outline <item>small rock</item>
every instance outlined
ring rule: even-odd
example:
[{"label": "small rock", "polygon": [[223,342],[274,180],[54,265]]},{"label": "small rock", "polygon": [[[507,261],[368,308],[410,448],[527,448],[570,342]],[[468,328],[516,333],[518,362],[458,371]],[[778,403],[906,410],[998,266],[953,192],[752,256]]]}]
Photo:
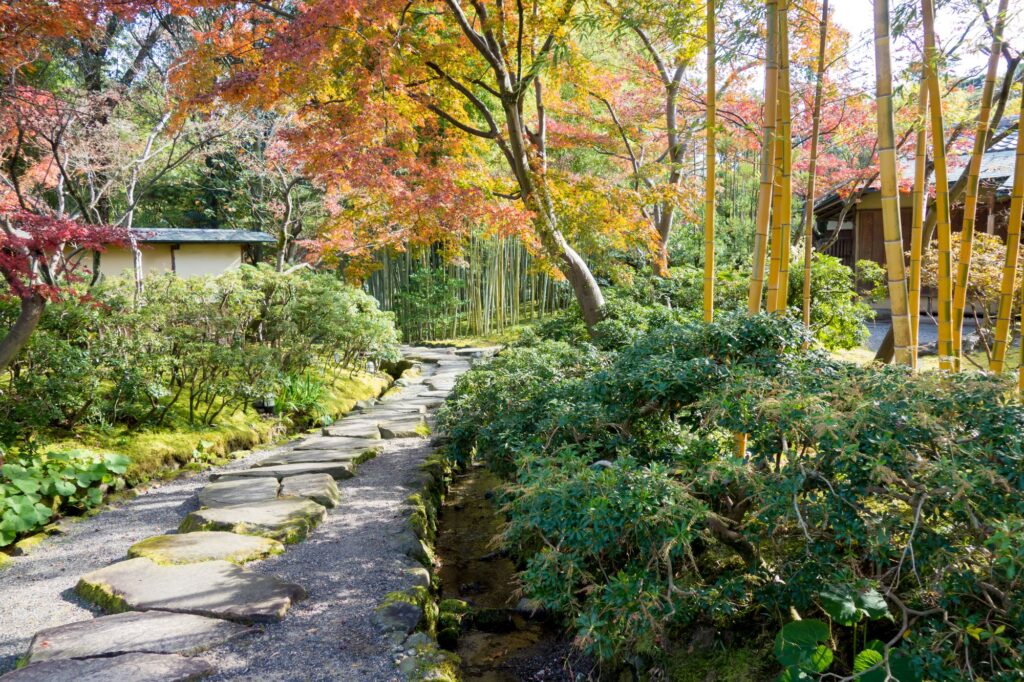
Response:
[{"label": "small rock", "polygon": [[411,655],[414,654],[417,647],[433,645],[433,641],[427,632],[414,632],[413,634],[409,635],[405,641],[405,646],[409,649],[408,653]]},{"label": "small rock", "polygon": [[543,605],[540,601],[523,597],[517,603],[514,609],[516,613],[528,617],[533,617],[544,614],[545,610]]},{"label": "small rock", "polygon": [[398,631],[407,634],[414,632],[424,617],[424,612],[422,608],[406,601],[396,600],[379,607],[375,613],[374,620],[379,627],[388,632]]},{"label": "small rock", "polygon": [[429,588],[431,584],[431,576],[429,571],[425,568],[421,566],[417,566],[407,570],[407,574],[412,577],[412,587],[425,587]]}]

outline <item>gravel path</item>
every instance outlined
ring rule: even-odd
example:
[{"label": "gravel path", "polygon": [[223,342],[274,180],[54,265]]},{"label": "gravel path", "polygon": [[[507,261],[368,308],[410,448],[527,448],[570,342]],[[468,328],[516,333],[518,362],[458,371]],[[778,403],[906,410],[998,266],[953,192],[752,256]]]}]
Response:
[{"label": "gravel path", "polygon": [[[418,565],[399,549],[399,535],[407,529],[403,502],[418,481],[418,466],[433,448],[422,438],[384,440],[385,450],[374,459],[361,465],[355,478],[338,482],[343,501],[305,542],[291,546],[284,555],[247,565],[249,569],[303,585],[310,598],[293,606],[283,622],[263,626],[258,636],[242,638],[202,655],[216,667],[215,680],[398,680],[389,643],[371,621],[373,612],[388,592],[409,587],[411,579],[406,569]],[[226,466],[140,491],[136,497],[90,518],[66,523],[64,533],[49,538],[27,556],[17,557],[0,575],[0,673],[13,669],[35,631],[102,615],[72,590],[81,575],[124,559],[129,546],[144,538],[175,531],[184,516],[199,507],[196,492],[209,482],[211,473],[250,468],[261,460],[291,449],[295,442],[257,452]],[[425,364],[426,375],[434,368]]]},{"label": "gravel path", "polygon": [[209,474],[218,471],[245,469],[264,458],[290,448],[289,443],[278,447],[259,451],[225,466],[139,491],[135,498],[90,518],[65,521],[65,533],[47,539],[26,556],[13,557],[11,565],[0,573],[0,674],[14,668],[17,658],[24,654],[31,636],[38,630],[89,618],[101,614],[72,591],[80,576],[125,558],[128,548],[136,542],[150,536],[173,532],[187,513],[198,508],[197,491],[209,482]]},{"label": "gravel path", "polygon": [[372,623],[372,614],[387,593],[409,587],[410,581],[404,570],[418,565],[390,546],[390,538],[406,528],[405,516],[398,514],[419,465],[432,450],[422,439],[390,440],[384,453],[360,467],[356,477],[339,483],[343,501],[307,540],[275,558],[249,565],[250,569],[304,585],[310,598],[293,606],[283,622],[265,627],[263,636],[240,639],[203,655],[219,670],[212,680],[328,680],[377,681],[398,680],[390,651],[391,645]]}]

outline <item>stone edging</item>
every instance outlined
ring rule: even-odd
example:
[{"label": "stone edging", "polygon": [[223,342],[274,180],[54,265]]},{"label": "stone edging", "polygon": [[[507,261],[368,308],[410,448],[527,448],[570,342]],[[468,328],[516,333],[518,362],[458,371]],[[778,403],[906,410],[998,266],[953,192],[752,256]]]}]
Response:
[{"label": "stone edging", "polygon": [[408,589],[389,593],[376,611],[375,622],[388,636],[393,645],[394,659],[399,672],[408,680],[432,680],[438,682],[456,682],[460,681],[459,656],[438,646],[438,637],[451,628],[457,628],[466,609],[465,602],[453,599],[438,601],[435,596],[437,585],[432,575],[438,515],[452,480],[454,467],[439,450],[428,457],[419,467],[420,473],[412,494],[406,498],[404,512],[408,516],[401,545],[405,555],[422,565],[408,570],[414,582]]}]

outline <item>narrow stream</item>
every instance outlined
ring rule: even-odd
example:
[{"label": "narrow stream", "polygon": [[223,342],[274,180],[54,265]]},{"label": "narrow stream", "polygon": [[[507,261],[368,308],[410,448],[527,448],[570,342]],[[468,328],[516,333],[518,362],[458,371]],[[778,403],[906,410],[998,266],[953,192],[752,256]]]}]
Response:
[{"label": "narrow stream", "polygon": [[501,530],[503,519],[491,502],[489,493],[499,484],[499,479],[482,467],[474,467],[456,478],[440,515],[436,549],[441,562],[440,571],[442,598],[456,598],[466,600],[478,614],[473,623],[460,637],[456,652],[461,658],[463,679],[469,682],[518,682],[528,680],[574,680],[575,676],[566,664],[572,648],[555,625],[526,617],[514,610],[517,603],[514,562],[497,552],[494,540]]}]

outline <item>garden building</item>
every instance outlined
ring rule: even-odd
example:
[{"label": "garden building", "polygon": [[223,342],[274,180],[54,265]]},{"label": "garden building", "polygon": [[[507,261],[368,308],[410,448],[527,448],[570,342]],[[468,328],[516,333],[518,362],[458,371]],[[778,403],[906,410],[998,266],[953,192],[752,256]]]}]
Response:
[{"label": "garden building", "polygon": [[[243,263],[254,263],[259,258],[261,247],[276,243],[275,237],[256,231],[220,229],[143,228],[132,230],[139,247],[142,274],[175,273],[183,277],[220,274],[235,269]],[[99,271],[102,276],[117,276],[133,270],[133,256],[130,247],[111,247],[100,255]]]}]

